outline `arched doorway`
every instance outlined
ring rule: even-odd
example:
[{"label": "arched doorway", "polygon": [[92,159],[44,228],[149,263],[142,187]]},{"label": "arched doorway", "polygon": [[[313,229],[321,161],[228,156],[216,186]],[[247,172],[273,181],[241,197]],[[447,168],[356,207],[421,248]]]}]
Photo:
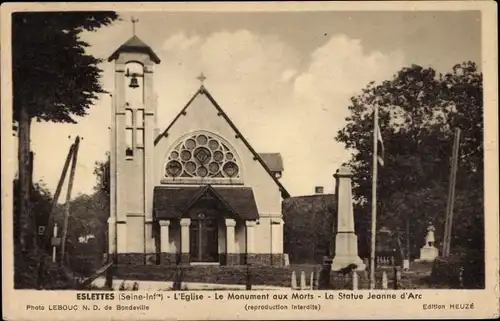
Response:
[{"label": "arched doorway", "polygon": [[192,217],[190,227],[190,262],[219,262],[218,247],[218,221],[215,217],[206,215],[203,211]]}]

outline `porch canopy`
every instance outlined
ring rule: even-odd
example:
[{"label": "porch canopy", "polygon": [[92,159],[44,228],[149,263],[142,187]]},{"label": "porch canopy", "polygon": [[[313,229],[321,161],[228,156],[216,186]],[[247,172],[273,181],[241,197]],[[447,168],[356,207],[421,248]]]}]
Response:
[{"label": "porch canopy", "polygon": [[224,208],[226,214],[232,216],[227,218],[239,219],[246,221],[254,221],[260,218],[259,216],[252,188],[248,187],[226,187],[206,185],[204,186],[183,186],[179,187],[161,186],[155,187],[154,194],[154,198],[153,215],[156,220],[163,220],[180,219],[194,206],[198,203],[205,201],[210,202]]}]

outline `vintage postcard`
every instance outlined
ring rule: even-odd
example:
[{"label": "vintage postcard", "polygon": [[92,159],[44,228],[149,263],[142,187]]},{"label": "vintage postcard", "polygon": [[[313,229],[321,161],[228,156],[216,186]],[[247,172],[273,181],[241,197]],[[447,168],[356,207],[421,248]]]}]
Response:
[{"label": "vintage postcard", "polygon": [[497,318],[500,314],[499,263],[497,33],[497,5],[491,1],[398,2],[355,2],[111,3],[9,3],[1,6],[2,194],[3,319],[10,320],[216,320]]}]

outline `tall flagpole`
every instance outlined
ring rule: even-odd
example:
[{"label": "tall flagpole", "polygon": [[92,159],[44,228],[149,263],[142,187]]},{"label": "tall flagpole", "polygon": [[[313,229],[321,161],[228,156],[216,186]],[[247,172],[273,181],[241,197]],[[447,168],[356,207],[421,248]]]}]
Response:
[{"label": "tall flagpole", "polygon": [[373,164],[372,187],[372,215],[371,219],[372,223],[371,230],[371,243],[370,266],[370,289],[375,289],[375,271],[376,233],[377,201],[376,203],[377,189],[377,170],[378,140],[378,107],[376,104],[374,108],[373,133]]}]

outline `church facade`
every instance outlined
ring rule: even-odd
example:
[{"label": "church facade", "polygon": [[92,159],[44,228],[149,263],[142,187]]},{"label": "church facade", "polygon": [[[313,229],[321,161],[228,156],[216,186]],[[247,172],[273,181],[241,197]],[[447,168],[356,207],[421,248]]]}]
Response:
[{"label": "church facade", "polygon": [[157,121],[157,110],[165,106],[158,106],[153,86],[154,78],[154,65],[160,63],[159,57],[137,37],[133,37],[112,54],[109,59],[115,66],[115,88],[112,113],[110,167],[111,178],[110,215],[108,222],[109,252],[121,264],[156,264],[283,265],[283,237],[282,200],[290,196],[280,181],[284,165],[279,153],[257,153],[203,84],[199,88],[170,124],[163,127]]}]

